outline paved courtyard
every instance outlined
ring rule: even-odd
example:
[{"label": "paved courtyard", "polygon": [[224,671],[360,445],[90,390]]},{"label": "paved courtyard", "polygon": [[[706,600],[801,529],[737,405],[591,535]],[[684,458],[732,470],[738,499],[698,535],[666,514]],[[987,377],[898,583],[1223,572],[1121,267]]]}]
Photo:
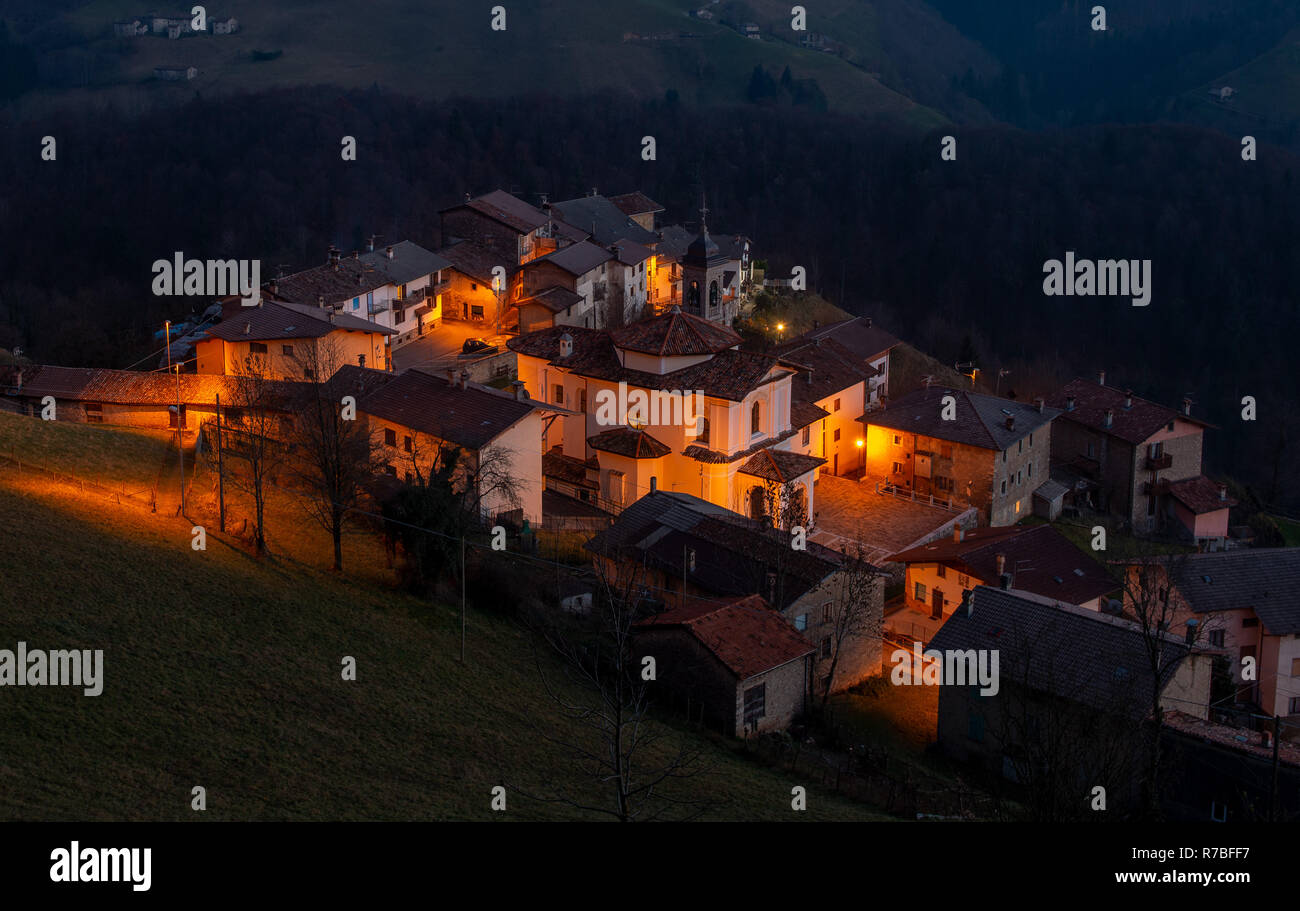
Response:
[{"label": "paved courtyard", "polygon": [[889,555],[935,538],[951,535],[954,522],[970,528],[976,522],[976,511],[972,508],[962,511],[955,511],[920,500],[915,501],[890,494],[877,493],[873,484],[825,474],[816,481],[814,498],[815,522],[812,540],[838,551],[851,542],[861,542],[867,549],[866,559],[876,563],[883,562]]}]

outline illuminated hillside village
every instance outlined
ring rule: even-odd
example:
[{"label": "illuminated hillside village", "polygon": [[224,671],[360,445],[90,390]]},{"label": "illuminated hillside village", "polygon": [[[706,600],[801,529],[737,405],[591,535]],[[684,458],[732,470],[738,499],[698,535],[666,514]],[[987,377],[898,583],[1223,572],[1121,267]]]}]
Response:
[{"label": "illuminated hillside village", "polygon": [[[590,615],[606,580],[639,572],[644,599],[631,640],[638,652],[659,654],[665,687],[682,711],[740,738],[788,729],[828,697],[881,675],[897,683],[895,654],[998,649],[1002,684],[996,694],[968,686],[940,687],[932,737],[947,754],[991,774],[1014,778],[1029,745],[1005,723],[1018,692],[1052,700],[1079,717],[1157,720],[1192,760],[1224,750],[1262,768],[1278,763],[1300,775],[1300,749],[1287,742],[1300,713],[1300,548],[1262,547],[1235,518],[1239,500],[1201,464],[1207,424],[1190,398],[1166,406],[1097,374],[1023,398],[981,392],[973,370],[940,376],[909,366],[925,359],[867,316],[774,323],[772,302],[797,310],[800,290],[790,277],[766,275],[750,237],[718,230],[707,206],[679,224],[642,192],[531,203],[498,189],[441,210],[442,246],[434,251],[410,240],[325,251],[318,266],[264,278],[254,307],[229,294],[187,323],[165,327],[165,351],[155,371],[77,368],[19,362],[0,369],[4,408],[41,419],[172,429],[181,441],[181,489],[215,448],[225,447],[224,473],[248,470],[263,442],[303,459],[302,426],[322,399],[365,435],[363,476],[348,496],[378,515],[406,489],[445,476],[478,535],[506,528],[511,547],[536,548],[538,534],[578,535],[586,570],[557,594],[554,610]],[[1180,797],[1186,816],[1239,812],[1252,798],[1224,779],[1206,777]],[[903,669],[921,679],[928,665],[918,656]]]}]

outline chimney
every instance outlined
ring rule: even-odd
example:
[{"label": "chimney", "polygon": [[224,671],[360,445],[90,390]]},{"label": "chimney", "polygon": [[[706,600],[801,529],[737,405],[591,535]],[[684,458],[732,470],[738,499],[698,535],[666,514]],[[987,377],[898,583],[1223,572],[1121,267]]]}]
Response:
[{"label": "chimney", "polygon": [[1105,377],[1106,375],[1104,370],[1099,372],[1098,384],[1105,387]]},{"label": "chimney", "polygon": [[974,589],[965,589],[962,594],[961,604],[965,611],[967,617],[972,616],[974,604]]},{"label": "chimney", "polygon": [[995,566],[996,574],[1000,577],[1004,575],[1006,558],[1004,554],[999,553],[995,555]]},{"label": "chimney", "polygon": [[359,260],[359,250],[352,250],[352,259],[355,261]]},{"label": "chimney", "polygon": [[374,236],[371,236],[367,242],[367,252],[374,252]]},{"label": "chimney", "polygon": [[1011,590],[1013,586],[1013,581],[1012,574],[1008,573],[1003,573],[1000,577],[999,582],[1000,588],[1005,591]]},{"label": "chimney", "polygon": [[251,322],[246,322],[244,328],[243,333],[247,335],[251,334]]},{"label": "chimney", "polygon": [[1073,411],[1075,406],[1075,396],[1071,394],[1066,396],[1065,403],[1065,411]]},{"label": "chimney", "polygon": [[1005,422],[1007,430],[1014,431],[1015,425],[1015,420],[1014,416],[1008,416]]},{"label": "chimney", "polygon": [[20,366],[16,368],[16,379],[15,383],[17,391],[21,392],[23,385],[23,368]]},{"label": "chimney", "polygon": [[447,379],[449,386],[456,386],[457,372],[455,367],[449,367],[447,370]]},{"label": "chimney", "polygon": [[873,324],[873,321],[871,317],[865,317],[865,325],[867,328],[871,328]]},{"label": "chimney", "polygon": [[335,322],[336,313],[331,308],[328,312],[328,319],[331,324]]},{"label": "chimney", "polygon": [[1109,428],[1113,426],[1114,411],[1109,409],[1105,411],[1104,422],[1104,427]]},{"label": "chimney", "polygon": [[1227,497],[1227,485],[1221,482],[1218,486],[1218,493],[1220,501],[1226,501]]},{"label": "chimney", "polygon": [[469,372],[466,370],[462,370],[459,379],[459,387],[463,390],[467,389],[467,385],[469,380]]},{"label": "chimney", "polygon": [[820,324],[819,320],[814,319],[813,322],[813,329],[815,330],[819,328]]},{"label": "chimney", "polygon": [[392,260],[394,259],[394,249],[391,245],[386,248],[386,255],[387,259]]},{"label": "chimney", "polygon": [[332,245],[328,249],[328,262],[331,264],[337,264],[339,259],[339,250]]},{"label": "chimney", "polygon": [[1184,397],[1182,404],[1182,413],[1186,416],[1190,416],[1192,404],[1192,400],[1188,397]]},{"label": "chimney", "polygon": [[323,295],[318,295],[318,306],[322,308],[325,306],[325,300]]},{"label": "chimney", "polygon": [[1042,397],[1036,397],[1034,401],[1036,408],[1039,413],[1044,413],[1045,402]]},{"label": "chimney", "polygon": [[524,381],[516,379],[511,384],[514,396],[517,401],[525,401],[529,398]]},{"label": "chimney", "polygon": [[652,475],[650,479],[650,492],[652,493],[657,490],[657,477]]},{"label": "chimney", "polygon": [[573,337],[566,332],[560,336],[559,343],[559,357],[564,358],[570,356],[573,352]]},{"label": "chimney", "polygon": [[277,280],[273,278],[269,283],[269,289],[272,296],[276,296],[278,291],[278,284]]},{"label": "chimney", "polygon": [[1133,393],[1131,389],[1125,391],[1124,407],[1126,410],[1131,409],[1133,401]]},{"label": "chimney", "polygon": [[964,530],[959,524],[954,524],[953,529],[953,539],[954,543],[961,543],[964,539]]}]

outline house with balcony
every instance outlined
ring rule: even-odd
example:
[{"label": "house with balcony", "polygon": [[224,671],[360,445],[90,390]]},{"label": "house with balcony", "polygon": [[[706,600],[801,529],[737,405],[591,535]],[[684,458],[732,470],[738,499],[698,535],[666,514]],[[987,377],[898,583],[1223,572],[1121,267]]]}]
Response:
[{"label": "house with balcony", "polygon": [[[520,309],[520,324],[523,329],[527,318],[529,327],[545,326],[548,311],[551,326],[570,326],[600,329],[622,324],[623,305],[621,285],[623,270],[610,250],[589,241],[582,241],[530,261],[520,268],[512,284],[515,306]],[[557,288],[570,294],[547,295],[548,290]],[[575,304],[570,295],[579,299]]]},{"label": "house with balcony", "polygon": [[464,241],[473,243],[513,272],[516,267],[587,237],[587,233],[566,224],[560,219],[500,189],[477,197],[466,196],[464,202],[439,211],[443,244],[450,245]]},{"label": "house with balcony", "polygon": [[1009,526],[1032,514],[1034,492],[1048,480],[1053,420],[1059,412],[1038,400],[1033,405],[972,392],[929,385],[859,417],[865,429],[866,465],[864,480],[946,504],[965,504],[979,509],[982,525]]},{"label": "house with balcony", "polygon": [[890,555],[888,562],[905,565],[904,603],[885,619],[886,629],[898,636],[926,643],[960,604],[968,592],[980,586],[999,587],[1003,585],[1057,602],[1100,612],[1122,585],[1100,564],[1050,525],[1031,526],[981,527],[967,530],[956,525],[950,537],[936,540]]},{"label": "house with balcony", "polygon": [[400,347],[438,326],[443,318],[443,295],[448,288],[446,272],[452,265],[449,260],[410,241],[403,241],[379,250],[356,251],[346,258],[338,249],[330,248],[326,264],[272,280],[263,289],[264,296],[276,301],[328,309],[351,318],[368,321],[386,331],[391,347]]},{"label": "house with balcony", "polygon": [[615,330],[559,326],[512,338],[508,344],[518,357],[518,375],[534,398],[572,411],[549,425],[545,437],[549,483],[587,492],[590,500],[613,514],[655,489],[686,492],[723,507],[755,517],[815,515],[813,480],[824,459],[795,451],[791,383],[799,368],[771,355],[739,350],[740,337],[727,327],[675,310]]},{"label": "house with balcony", "polygon": [[[1169,633],[1193,641],[1198,649],[1223,657],[1237,689],[1239,701],[1256,705],[1265,714],[1300,721],[1300,547],[1245,549],[1180,555],[1132,562],[1125,567],[1130,579],[1125,596],[1125,609],[1134,612],[1134,598],[1158,598],[1168,604]],[[1254,667],[1249,673],[1247,658]]]},{"label": "house with balcony", "polygon": [[875,371],[832,338],[816,338],[792,341],[776,347],[772,353],[800,371],[791,382],[792,397],[791,414],[792,425],[799,433],[790,443],[792,450],[826,460],[820,472],[838,476],[855,475],[863,470],[865,462],[865,439],[858,419],[865,409],[867,384],[875,375]]},{"label": "house with balcony", "polygon": [[1191,399],[1185,399],[1181,411],[1135,396],[1131,390],[1106,385],[1104,372],[1097,382],[1076,378],[1048,399],[1061,412],[1052,434],[1052,462],[1092,483],[1092,506],[1121,519],[1137,534],[1165,533],[1175,535],[1206,549],[1220,548],[1227,538],[1229,509],[1236,504],[1224,487],[1202,475],[1203,436],[1208,423],[1193,416]]}]

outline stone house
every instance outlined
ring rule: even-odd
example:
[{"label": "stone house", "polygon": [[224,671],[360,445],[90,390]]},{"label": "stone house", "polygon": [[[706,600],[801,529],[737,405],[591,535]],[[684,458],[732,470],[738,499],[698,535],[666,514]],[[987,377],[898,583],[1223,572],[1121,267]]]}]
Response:
[{"label": "stone house", "polygon": [[655,659],[656,677],[651,694],[663,689],[692,716],[737,737],[787,728],[810,703],[810,668],[814,649],[759,597],[754,595],[722,602],[698,601],[657,614],[637,624],[632,642],[638,667],[648,655]]},{"label": "stone house", "polygon": [[440,210],[440,218],[443,243],[449,245],[462,241],[474,243],[496,258],[513,273],[515,268],[536,258],[586,238],[586,233],[573,228],[556,218],[502,190],[497,190],[471,199],[467,194],[465,202]]},{"label": "stone house", "polygon": [[1061,412],[1053,427],[1052,461],[1092,481],[1095,486],[1095,508],[1121,518],[1136,534],[1174,533],[1207,548],[1220,547],[1227,536],[1228,510],[1234,504],[1215,482],[1202,476],[1203,434],[1209,424],[1191,415],[1191,401],[1185,398],[1181,412],[1138,397],[1130,391],[1106,385],[1104,372],[1096,383],[1076,378],[1050,397],[1049,402]]},{"label": "stone house", "polygon": [[1053,419],[1060,413],[1039,400],[1033,405],[976,393],[931,386],[887,403],[886,407],[863,414],[860,419],[866,428],[866,480],[883,483],[896,489],[950,503],[966,503],[981,510],[981,523],[998,526],[1014,524],[1032,513],[1034,491],[1050,480],[1049,469]]}]

